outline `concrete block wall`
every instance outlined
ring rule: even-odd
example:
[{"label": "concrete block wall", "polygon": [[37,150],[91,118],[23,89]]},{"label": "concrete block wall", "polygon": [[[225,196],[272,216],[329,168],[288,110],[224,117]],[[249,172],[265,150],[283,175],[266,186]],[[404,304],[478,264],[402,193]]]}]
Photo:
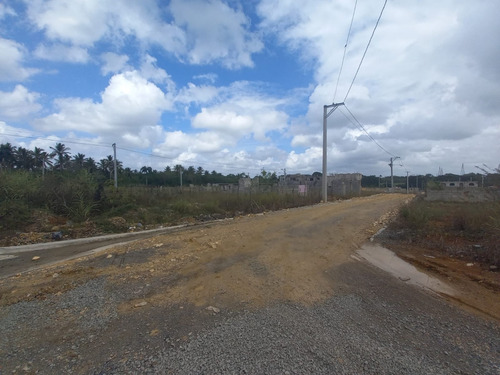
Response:
[{"label": "concrete block wall", "polygon": [[496,201],[500,200],[500,188],[469,188],[471,189],[463,188],[447,188],[442,190],[427,190],[425,200],[430,201],[439,201],[462,202],[475,202]]}]

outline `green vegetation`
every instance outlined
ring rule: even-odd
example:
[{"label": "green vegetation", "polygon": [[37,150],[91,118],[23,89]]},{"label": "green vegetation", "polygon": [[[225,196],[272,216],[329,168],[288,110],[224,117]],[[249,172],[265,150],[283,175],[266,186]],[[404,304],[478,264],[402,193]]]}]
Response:
[{"label": "green vegetation", "polygon": [[500,202],[469,203],[459,202],[428,202],[418,197],[400,210],[399,217],[392,225],[395,229],[405,231],[407,236],[414,242],[420,242],[426,245],[443,251],[447,253],[481,261],[500,266]]},{"label": "green vegetation", "polygon": [[[297,193],[276,192],[277,175],[263,170],[258,178],[260,188],[239,192],[237,185],[240,178],[249,176],[242,174],[225,176],[215,171],[209,172],[201,168],[175,166],[160,172],[145,166],[138,170],[125,169],[118,160],[118,181],[119,189],[115,189],[113,180],[114,164],[111,156],[96,162],[82,154],[71,156],[70,149],[59,142],[48,153],[38,147],[31,151],[21,147],[16,148],[7,143],[0,146],[0,238],[10,236],[17,232],[36,232],[58,230],[68,233],[79,227],[93,227],[97,233],[123,231],[138,223],[144,226],[160,224],[171,225],[187,221],[213,219],[307,205],[319,202],[319,192],[302,196]],[[220,187],[207,188],[210,183]],[[221,186],[232,187],[226,192]],[[183,188],[179,187],[182,174]]]},{"label": "green vegetation", "polygon": [[[75,173],[61,172],[48,174],[43,178],[32,173],[24,171],[4,171],[0,180],[0,230],[23,230],[36,221],[36,216],[43,212],[47,215],[64,218],[76,224],[91,220],[96,224],[100,232],[124,231],[130,225],[137,223],[144,225],[162,224],[169,225],[190,219],[201,220],[228,217],[241,214],[254,213],[313,204],[319,202],[319,194],[315,195],[301,196],[297,194],[272,192],[262,193],[248,193],[209,191],[199,189],[140,186],[132,187],[121,187],[117,190],[109,183],[101,181],[92,174],[84,170]],[[122,218],[123,222],[116,223],[116,217]]]}]

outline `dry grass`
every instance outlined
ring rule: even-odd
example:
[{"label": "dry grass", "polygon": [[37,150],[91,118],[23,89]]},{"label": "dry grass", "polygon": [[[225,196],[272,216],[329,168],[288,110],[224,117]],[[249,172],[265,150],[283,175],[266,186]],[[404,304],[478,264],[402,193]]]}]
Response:
[{"label": "dry grass", "polygon": [[493,265],[500,266],[500,202],[467,203],[459,202],[428,202],[421,199],[416,199],[401,209],[397,220],[392,224],[394,228],[404,232],[413,241],[437,248],[451,255],[474,260]]}]

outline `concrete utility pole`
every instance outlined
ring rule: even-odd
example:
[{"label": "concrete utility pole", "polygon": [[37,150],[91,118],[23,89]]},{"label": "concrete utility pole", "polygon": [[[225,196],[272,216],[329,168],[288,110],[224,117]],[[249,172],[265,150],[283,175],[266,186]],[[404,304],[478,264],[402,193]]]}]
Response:
[{"label": "concrete utility pole", "polygon": [[393,161],[398,160],[396,159],[400,159],[400,156],[399,158],[398,156],[393,158],[393,157],[390,158],[390,162],[389,165],[391,169],[391,192],[393,192],[393,186],[394,188],[393,179]]},{"label": "concrete utility pole", "polygon": [[180,187],[182,188],[183,183],[182,182],[182,176],[183,172],[182,168],[183,167],[179,168],[180,178]]},{"label": "concrete utility pole", "polygon": [[114,160],[113,158],[114,164],[114,186],[116,190],[118,186],[117,177],[117,168],[116,151],[116,143],[113,143],[112,145],[114,153]]},{"label": "concrete utility pole", "polygon": [[[326,203],[328,198],[327,195],[327,118],[340,106],[344,105],[343,101],[342,103],[333,103],[330,105],[324,105],[323,122],[323,148],[322,183],[322,201]],[[329,112],[327,113],[328,108],[331,108]]]},{"label": "concrete utility pole", "polygon": [[407,177],[406,190],[406,194],[408,194],[409,190],[409,173],[407,170]]}]

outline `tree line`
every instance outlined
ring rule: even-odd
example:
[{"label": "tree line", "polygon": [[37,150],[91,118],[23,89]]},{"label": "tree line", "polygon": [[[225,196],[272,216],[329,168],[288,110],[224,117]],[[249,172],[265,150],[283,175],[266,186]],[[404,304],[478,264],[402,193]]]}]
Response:
[{"label": "tree line", "polygon": [[[62,143],[57,143],[47,151],[41,148],[36,147],[32,150],[22,147],[16,147],[9,143],[0,144],[0,171],[27,171],[39,174],[43,176],[48,172],[77,172],[84,171],[101,179],[114,179],[114,161],[111,155],[98,161],[81,153],[71,155],[69,147]],[[144,166],[139,169],[124,168],[122,161],[116,160],[117,172],[120,186],[142,185],[165,186],[178,186],[182,183],[186,184],[203,185],[211,183],[237,183],[240,178],[249,176],[245,173],[224,175],[215,171],[209,171],[199,167],[190,166],[186,168],[179,164],[172,167],[168,166],[163,170],[159,171],[148,166]]]}]

